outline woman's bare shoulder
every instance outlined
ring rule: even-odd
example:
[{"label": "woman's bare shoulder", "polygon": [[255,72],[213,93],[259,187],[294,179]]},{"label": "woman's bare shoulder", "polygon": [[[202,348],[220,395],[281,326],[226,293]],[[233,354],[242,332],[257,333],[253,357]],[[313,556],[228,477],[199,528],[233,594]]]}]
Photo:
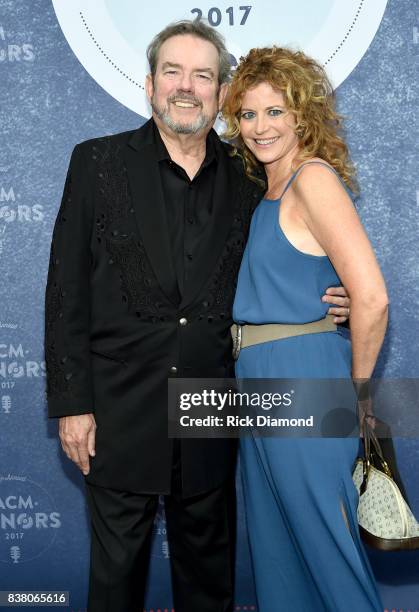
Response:
[{"label": "woman's bare shoulder", "polygon": [[304,206],[310,209],[319,206],[323,207],[329,203],[333,208],[339,202],[352,206],[352,202],[347,193],[338,174],[331,164],[320,158],[314,158],[309,161],[317,163],[304,163],[300,165],[300,169],[297,178],[294,182],[294,192],[299,202]]}]

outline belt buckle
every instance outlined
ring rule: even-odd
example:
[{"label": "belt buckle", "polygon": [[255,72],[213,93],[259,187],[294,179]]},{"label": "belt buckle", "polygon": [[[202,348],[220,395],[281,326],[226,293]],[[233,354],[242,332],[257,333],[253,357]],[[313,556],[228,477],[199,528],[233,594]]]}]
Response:
[{"label": "belt buckle", "polygon": [[238,358],[240,353],[242,341],[242,326],[238,324],[236,324],[236,328],[235,333],[233,336],[233,348],[232,352],[233,358],[236,362]]}]

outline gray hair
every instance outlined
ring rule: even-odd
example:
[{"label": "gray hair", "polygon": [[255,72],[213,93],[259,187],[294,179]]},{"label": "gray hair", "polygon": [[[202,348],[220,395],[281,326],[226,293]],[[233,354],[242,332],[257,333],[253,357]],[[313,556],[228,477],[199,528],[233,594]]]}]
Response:
[{"label": "gray hair", "polygon": [[191,35],[209,42],[215,46],[218,52],[219,58],[219,67],[218,80],[220,85],[229,81],[231,68],[230,59],[230,55],[225,45],[225,41],[222,35],[198,18],[194,20],[183,20],[170,24],[155,36],[147,48],[147,56],[153,80],[157,69],[158,57],[162,44],[169,39],[175,36],[184,35]]}]

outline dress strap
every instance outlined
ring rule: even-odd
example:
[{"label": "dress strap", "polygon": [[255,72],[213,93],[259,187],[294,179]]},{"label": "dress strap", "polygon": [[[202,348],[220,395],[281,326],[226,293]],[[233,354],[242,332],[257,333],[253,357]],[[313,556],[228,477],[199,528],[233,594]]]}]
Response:
[{"label": "dress strap", "polygon": [[335,174],[341,181],[347,190],[347,186],[344,184],[343,180],[334,168],[327,164],[321,161],[308,161],[300,165],[290,178],[279,198],[281,200],[292,183],[304,167],[305,166],[311,164],[316,164],[323,165]]}]

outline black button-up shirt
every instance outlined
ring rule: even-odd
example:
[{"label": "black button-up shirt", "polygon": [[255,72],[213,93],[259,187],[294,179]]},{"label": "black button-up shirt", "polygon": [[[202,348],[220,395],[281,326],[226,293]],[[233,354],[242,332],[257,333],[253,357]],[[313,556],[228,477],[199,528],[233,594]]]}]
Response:
[{"label": "black button-up shirt", "polygon": [[183,295],[185,285],[188,281],[188,272],[192,267],[204,235],[209,230],[212,219],[213,188],[215,181],[217,166],[216,150],[212,141],[212,135],[208,135],[206,143],[206,155],[202,164],[195,176],[191,180],[184,169],[172,160],[156,126],[154,124],[155,141],[166,209],[167,221],[175,271],[177,277],[180,297]]}]

